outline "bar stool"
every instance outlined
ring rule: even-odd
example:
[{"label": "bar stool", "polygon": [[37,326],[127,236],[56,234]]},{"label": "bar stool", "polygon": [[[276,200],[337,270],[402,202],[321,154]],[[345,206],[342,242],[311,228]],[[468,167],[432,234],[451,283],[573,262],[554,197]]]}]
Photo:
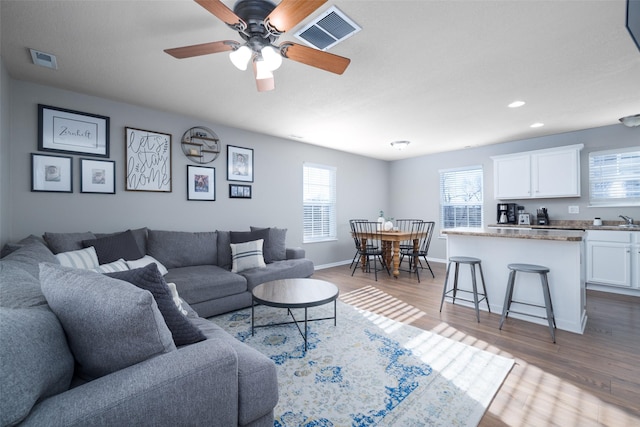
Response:
[{"label": "bar stool", "polygon": [[[445,297],[449,293],[453,292],[453,305],[455,302],[456,298],[465,301],[474,303],[476,313],[477,321],[480,322],[479,309],[479,302],[485,300],[487,305],[488,311],[491,312],[488,300],[482,268],[480,259],[472,257],[456,256],[449,258],[449,262],[447,268],[444,285],[440,308],[441,313]],[[462,264],[469,264],[471,271],[472,284],[473,290],[471,291],[462,289],[458,289],[458,281],[459,265]],[[453,288],[447,291],[448,280],[450,269],[452,263],[455,263],[455,268]],[[479,293],[477,289],[476,278],[476,265],[479,269],[482,282],[483,293]],[[456,296],[457,292],[465,292],[473,294],[473,300],[461,298]],[[480,295],[482,298],[478,299]]]},{"label": "bar stool", "polygon": [[[555,343],[555,330],[556,326],[548,282],[547,273],[551,270],[547,267],[538,265],[514,263],[506,266],[511,270],[508,281],[502,315],[499,328],[501,331],[504,321],[510,312],[548,320],[549,329],[554,343]],[[517,272],[528,273],[537,273],[540,277],[545,304],[544,306],[513,300],[513,293],[516,275]],[[534,315],[513,310],[510,309],[512,303],[544,308],[546,309],[546,317]]]}]

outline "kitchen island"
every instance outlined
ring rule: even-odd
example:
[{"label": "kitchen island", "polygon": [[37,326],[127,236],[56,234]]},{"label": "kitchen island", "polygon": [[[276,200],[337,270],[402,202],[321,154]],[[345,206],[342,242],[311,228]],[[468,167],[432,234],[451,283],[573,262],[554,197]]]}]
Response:
[{"label": "kitchen island", "polygon": [[[457,228],[441,230],[447,239],[447,257],[456,256],[469,256],[481,259],[491,311],[498,314],[502,312],[509,273],[508,263],[526,263],[547,266],[550,270],[548,276],[552,302],[557,328],[579,334],[583,333],[587,319],[586,311],[585,258],[584,231],[504,228]],[[544,302],[539,275],[518,273],[513,298],[516,300],[544,306]],[[460,268],[459,287],[470,290],[471,276],[469,268]],[[539,316],[545,316],[544,308],[538,308],[525,305],[518,305],[517,310]],[[511,317],[546,325],[546,320],[512,313]],[[450,274],[449,280],[452,287],[453,274]]]}]

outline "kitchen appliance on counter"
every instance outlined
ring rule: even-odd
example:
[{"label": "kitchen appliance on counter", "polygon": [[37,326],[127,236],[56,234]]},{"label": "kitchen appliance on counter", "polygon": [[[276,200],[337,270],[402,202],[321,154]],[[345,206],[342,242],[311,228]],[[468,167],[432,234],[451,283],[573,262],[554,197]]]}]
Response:
[{"label": "kitchen appliance on counter", "polygon": [[529,213],[522,212],[518,214],[518,224],[521,225],[531,225],[531,217]]},{"label": "kitchen appliance on counter", "polygon": [[537,222],[536,220],[537,225],[549,225],[549,219],[547,209],[544,207],[540,207],[542,208],[537,209]]},{"label": "kitchen appliance on counter", "polygon": [[517,224],[517,203],[501,203],[497,205],[497,222],[500,224]]}]

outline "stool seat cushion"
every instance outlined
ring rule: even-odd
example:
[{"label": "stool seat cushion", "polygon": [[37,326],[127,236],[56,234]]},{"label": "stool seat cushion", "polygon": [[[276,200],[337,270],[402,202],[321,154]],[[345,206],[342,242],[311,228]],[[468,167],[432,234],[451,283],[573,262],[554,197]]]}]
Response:
[{"label": "stool seat cushion", "polygon": [[480,259],[473,257],[458,256],[454,256],[449,258],[449,261],[452,262],[470,264],[480,263],[481,261]]},{"label": "stool seat cushion", "polygon": [[538,265],[530,264],[515,263],[507,265],[510,270],[525,272],[534,273],[547,273],[551,270],[547,267]]}]

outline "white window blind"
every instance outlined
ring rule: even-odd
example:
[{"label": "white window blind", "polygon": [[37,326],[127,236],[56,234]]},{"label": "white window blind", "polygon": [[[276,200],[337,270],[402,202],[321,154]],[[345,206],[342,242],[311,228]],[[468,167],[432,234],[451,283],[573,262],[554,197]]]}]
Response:
[{"label": "white window blind", "polygon": [[303,167],[303,210],[304,214],[303,223],[304,232],[303,237],[303,243],[335,239],[336,235],[336,168],[317,164],[305,163]]},{"label": "white window blind", "polygon": [[471,166],[471,167],[443,170],[439,170],[440,178],[440,224],[442,228],[465,227],[483,227],[483,171],[482,166]]},{"label": "white window blind", "polygon": [[590,206],[635,206],[640,205],[640,152],[637,148],[633,150],[593,152],[589,154],[589,184]]}]

